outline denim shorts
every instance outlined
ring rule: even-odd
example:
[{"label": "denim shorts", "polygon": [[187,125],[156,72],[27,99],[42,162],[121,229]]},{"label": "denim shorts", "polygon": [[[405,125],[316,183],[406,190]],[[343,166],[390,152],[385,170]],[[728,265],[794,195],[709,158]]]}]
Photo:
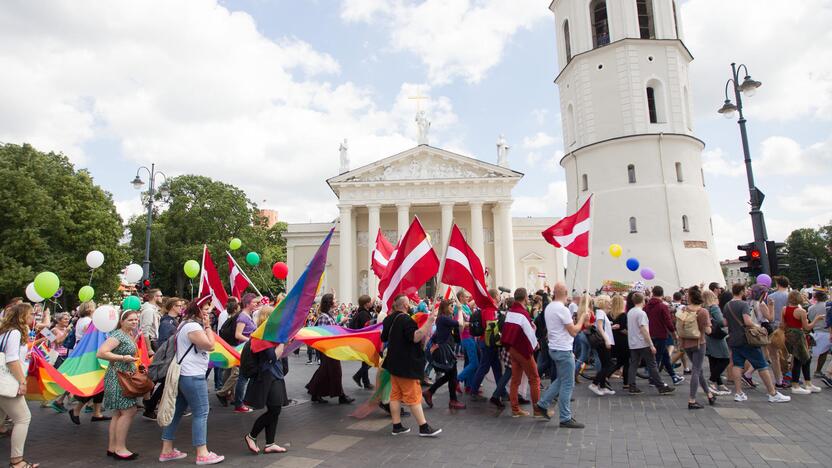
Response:
[{"label": "denim shorts", "polygon": [[748,346],[731,347],[731,352],[733,365],[742,368],[747,360],[755,370],[762,370],[768,368],[769,365],[765,358],[761,348]]}]

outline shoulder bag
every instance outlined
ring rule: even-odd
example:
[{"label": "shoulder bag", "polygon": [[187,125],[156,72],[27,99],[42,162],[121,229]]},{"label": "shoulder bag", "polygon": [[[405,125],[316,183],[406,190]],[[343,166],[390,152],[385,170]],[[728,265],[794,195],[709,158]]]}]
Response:
[{"label": "shoulder bag", "polygon": [[[175,406],[178,393],[178,386],[181,368],[181,364],[194,346],[193,342],[183,355],[181,359],[173,359],[168,367],[165,382],[165,387],[161,399],[157,408],[157,424],[161,427],[166,427],[171,423],[175,412]],[[174,350],[176,349],[176,337],[184,324],[182,324],[174,336]]]},{"label": "shoulder bag", "polygon": [[148,372],[144,365],[139,365],[135,371],[128,372],[117,370],[117,378],[123,394],[126,398],[137,398],[153,390],[155,385],[148,375]]},{"label": "shoulder bag", "polygon": [[12,374],[6,363],[6,358],[5,349],[10,333],[8,332],[4,334],[2,342],[0,345],[0,397],[15,398],[18,394],[20,384],[16,378]]},{"label": "shoulder bag", "polygon": [[748,346],[753,347],[761,347],[770,344],[770,338],[765,328],[759,326],[753,325],[750,327],[745,326],[741,316],[734,311],[732,304],[729,303],[729,309],[739,323],[745,327],[745,336]]}]

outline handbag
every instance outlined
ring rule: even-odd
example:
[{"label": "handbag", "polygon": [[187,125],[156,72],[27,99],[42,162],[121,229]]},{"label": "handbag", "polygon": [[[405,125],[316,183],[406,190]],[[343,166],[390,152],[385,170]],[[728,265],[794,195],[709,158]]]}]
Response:
[{"label": "handbag", "polygon": [[[744,330],[747,345],[751,347],[760,347],[770,345],[770,338],[767,330],[760,326],[753,325],[750,327],[745,327],[745,332]],[[728,308],[734,316],[734,319],[740,324],[744,324],[743,320],[737,314],[734,310],[731,303],[729,303]]]},{"label": "handbag", "polygon": [[149,378],[147,370],[143,365],[139,365],[135,371],[129,372],[117,370],[117,376],[119,384],[122,390],[122,394],[127,398],[136,398],[146,394],[154,389],[154,382]]},{"label": "handbag", "polygon": [[20,384],[16,378],[12,374],[6,363],[6,359],[5,348],[10,334],[8,331],[4,336],[2,343],[0,346],[0,396],[10,398],[17,397]]},{"label": "handbag", "polygon": [[437,369],[443,372],[447,372],[456,366],[456,358],[453,349],[449,343],[446,342],[438,345],[433,345],[429,354],[432,366]]},{"label": "handbag", "polygon": [[595,325],[592,325],[583,332],[587,337],[589,343],[592,348],[596,349],[605,346],[605,341],[600,332]]}]

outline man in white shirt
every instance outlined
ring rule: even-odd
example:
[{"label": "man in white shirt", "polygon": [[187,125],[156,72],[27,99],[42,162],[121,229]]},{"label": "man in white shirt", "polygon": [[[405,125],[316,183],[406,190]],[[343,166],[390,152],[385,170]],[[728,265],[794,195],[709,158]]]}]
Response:
[{"label": "man in white shirt", "polygon": [[565,304],[568,297],[566,286],[561,283],[557,283],[554,288],[554,301],[549,304],[544,311],[544,316],[547,328],[548,338],[548,353],[556,368],[557,377],[544,392],[537,404],[538,408],[546,419],[550,418],[548,410],[551,403],[556,397],[558,400],[560,427],[569,428],[584,428],[583,424],[576,422],[572,415],[570,402],[574,385],[575,357],[572,351],[574,338],[581,330],[589,314],[585,314],[577,325],[573,323],[572,314]]},{"label": "man in white shirt", "polygon": [[157,342],[159,322],[161,317],[160,312],[160,307],[162,299],[162,294],[160,290],[154,288],[147,291],[145,295],[145,301],[142,305],[140,311],[140,329],[154,352],[158,346]]},{"label": "man in white shirt", "polygon": [[642,293],[636,293],[631,297],[634,307],[627,312],[627,322],[628,342],[630,349],[630,362],[628,379],[630,383],[629,394],[640,394],[644,392],[636,387],[636,372],[641,361],[645,362],[648,370],[650,383],[655,386],[660,394],[670,394],[676,389],[669,386],[662,381],[659,374],[655,357],[656,350],[650,337],[648,316],[643,309],[644,303],[644,297]]}]

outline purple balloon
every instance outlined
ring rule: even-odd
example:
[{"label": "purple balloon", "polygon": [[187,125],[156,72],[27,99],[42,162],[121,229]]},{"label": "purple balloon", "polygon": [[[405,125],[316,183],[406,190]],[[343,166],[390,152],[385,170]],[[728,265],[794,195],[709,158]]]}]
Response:
[{"label": "purple balloon", "polygon": [[768,288],[771,287],[772,282],[772,278],[769,275],[765,274],[761,274],[757,276],[756,281],[757,283],[762,285]]},{"label": "purple balloon", "polygon": [[653,270],[648,267],[646,267],[641,269],[640,273],[642,278],[646,280],[652,280],[655,278],[655,274]]},{"label": "purple balloon", "polygon": [[63,290],[62,286],[61,288],[59,288],[53,296],[53,298],[59,298],[62,294]]}]

